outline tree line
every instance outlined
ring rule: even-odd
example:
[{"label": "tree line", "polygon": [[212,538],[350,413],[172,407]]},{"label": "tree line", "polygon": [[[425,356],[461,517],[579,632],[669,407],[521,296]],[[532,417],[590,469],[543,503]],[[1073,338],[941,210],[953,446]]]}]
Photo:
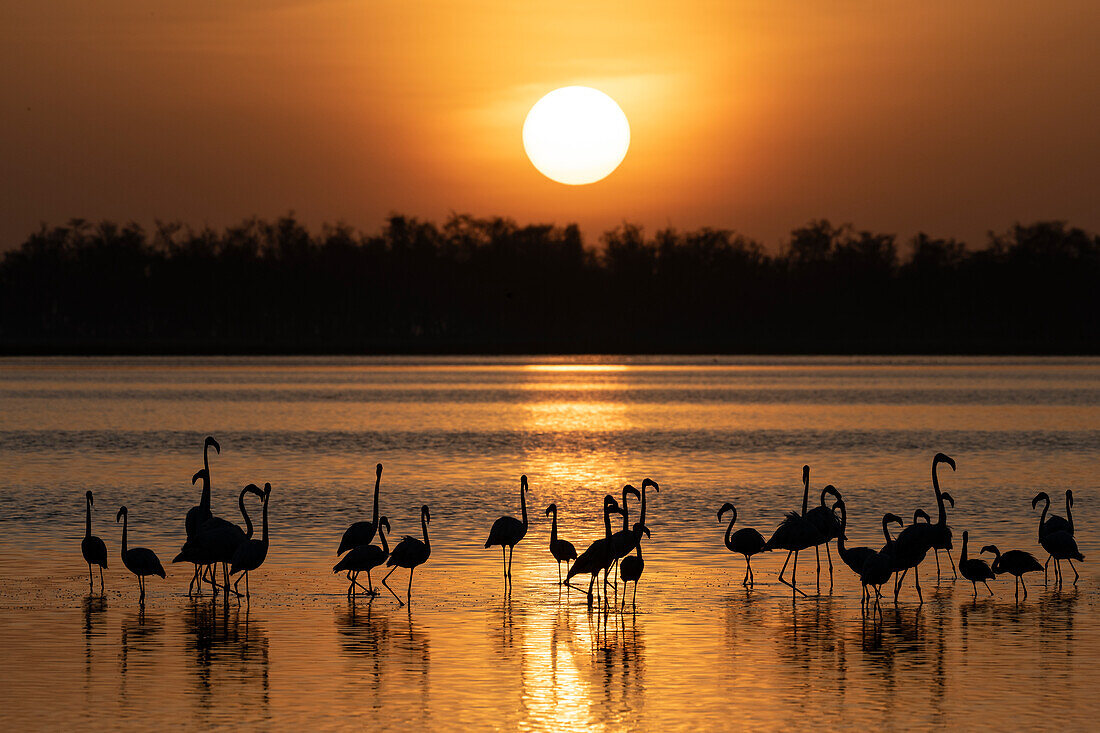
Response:
[{"label": "tree line", "polygon": [[160,223],[151,232],[134,223],[72,221],[63,226],[43,226],[0,261],[0,347],[6,353],[528,353],[546,352],[726,353],[1100,353],[1097,285],[1100,281],[1100,236],[1058,221],[1042,221],[991,234],[979,249],[921,233],[900,245],[896,236],[818,220],[793,230],[779,253],[769,253],[759,242],[728,229],[659,230],[649,236],[641,227],[626,223],[601,235],[598,247],[586,244],[577,226],[520,225],[509,219],[454,215],[441,224],[393,214],[378,233],[362,233],[340,224],[312,232],[290,215],[272,222],[253,218],[220,231]]}]

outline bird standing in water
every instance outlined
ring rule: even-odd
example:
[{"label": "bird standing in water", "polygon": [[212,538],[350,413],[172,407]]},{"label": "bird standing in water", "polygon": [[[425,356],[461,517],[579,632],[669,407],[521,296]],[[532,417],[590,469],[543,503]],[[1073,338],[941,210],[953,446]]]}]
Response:
[{"label": "bird standing in water", "polygon": [[[258,569],[265,560],[269,548],[268,517],[268,508],[271,491],[271,483],[265,483],[264,489],[261,493],[255,485],[249,485],[248,490],[262,497],[262,540],[256,540],[249,537],[236,548],[231,562],[230,575],[242,572],[246,584],[245,598],[250,598],[249,581],[249,572]],[[241,579],[239,576],[234,584],[233,589],[239,599],[240,595],[238,588]]]},{"label": "bird standing in water", "polygon": [[116,522],[123,521],[123,528],[121,548],[121,558],[126,568],[138,578],[140,592],[139,603],[144,604],[145,594],[145,587],[144,578],[153,574],[165,579],[166,575],[159,559],[153,551],[143,547],[127,548],[127,536],[128,512],[126,506],[121,506],[116,516]]},{"label": "bird standing in water", "polygon": [[1020,586],[1023,585],[1024,599],[1027,600],[1027,589],[1022,576],[1027,572],[1040,571],[1044,568],[1032,554],[1021,550],[1010,550],[1003,554],[995,545],[989,545],[982,548],[981,553],[991,552],[996,556],[990,568],[996,576],[1005,573],[1014,575],[1016,579],[1015,596],[1019,599]]},{"label": "bird standing in water", "polygon": [[624,583],[624,592],[621,609],[625,609],[626,582],[634,582],[632,605],[636,607],[636,598],[638,581],[644,570],[644,563],[640,541],[643,532],[647,538],[651,536],[649,528],[637,522],[633,527],[632,531],[636,538],[634,542],[636,553],[621,559],[620,566],[620,576]]},{"label": "bird standing in water", "polygon": [[388,585],[385,580],[399,567],[408,568],[410,572],[407,596],[407,601],[411,603],[411,589],[414,569],[427,561],[431,553],[431,548],[428,533],[428,525],[431,519],[428,505],[423,505],[421,509],[421,517],[423,540],[408,536],[402,539],[390,554],[386,564],[393,567],[383,579],[382,583],[398,601],[400,606],[405,604]]},{"label": "bird standing in water", "polygon": [[724,536],[724,543],[727,549],[731,552],[742,554],[746,561],[746,572],[742,585],[746,587],[752,587],[754,583],[750,560],[751,556],[767,550],[765,538],[755,528],[742,528],[734,532],[733,528],[737,519],[737,510],[732,503],[726,502],[718,511],[717,516],[720,523],[725,512],[733,512]]},{"label": "bird standing in water", "polygon": [[[373,588],[371,572],[374,568],[383,565],[389,556],[389,550],[385,534],[391,528],[387,517],[383,516],[379,521],[377,536],[381,543],[381,547],[374,545],[361,545],[354,548],[341,559],[333,568],[333,574],[343,571],[347,571],[347,578],[350,582],[348,590],[348,597],[354,596],[356,586],[366,592],[372,597],[379,595]],[[368,573],[368,587],[364,588],[357,581],[358,574],[364,571]]]},{"label": "bird standing in water", "polygon": [[555,503],[551,503],[546,510],[546,516],[552,516],[552,525],[549,546],[549,550],[557,562],[559,578],[559,584],[564,584],[561,573],[561,562],[567,563],[567,572],[569,562],[577,558],[577,553],[573,544],[558,537],[558,510]]},{"label": "bird standing in water", "polygon": [[502,548],[502,558],[504,569],[504,576],[506,587],[510,585],[512,558],[514,548],[526,535],[529,524],[525,495],[528,490],[528,481],[526,475],[522,475],[520,491],[522,521],[510,516],[499,517],[493,524],[484,546],[488,548],[499,544]]},{"label": "bird standing in water", "polygon": [[[788,554],[778,578],[780,582],[792,588],[792,595],[796,592],[806,596],[804,592],[797,588],[796,579],[798,553],[812,546],[818,545],[824,541],[821,531],[807,518],[809,483],[809,466],[803,466],[803,475],[804,493],[801,513],[792,511],[787,513],[783,521],[768,541],[766,549],[772,550],[776,549],[787,550]],[[783,574],[793,554],[794,560],[791,581],[784,580]]]},{"label": "bird standing in water", "polygon": [[977,558],[967,559],[968,531],[963,531],[963,540],[958,568],[963,577],[972,582],[975,600],[977,598],[976,583],[983,582],[992,597],[993,594],[987,581],[996,577],[992,570],[984,560]]},{"label": "bird standing in water", "polygon": [[103,569],[108,567],[107,549],[104,542],[97,536],[91,534],[91,513],[94,502],[92,493],[89,489],[86,493],[86,534],[81,543],[82,555],[88,565],[90,586],[89,594],[94,590],[94,579],[91,566],[96,565],[100,568],[99,572],[101,580],[101,595],[104,595],[103,574]]}]

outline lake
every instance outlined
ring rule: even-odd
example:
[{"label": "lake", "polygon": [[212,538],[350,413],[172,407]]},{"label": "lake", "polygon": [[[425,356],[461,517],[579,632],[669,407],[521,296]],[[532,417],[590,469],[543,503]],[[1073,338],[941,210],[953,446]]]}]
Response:
[{"label": "lake", "polygon": [[[1097,524],[1096,472],[1100,458],[1100,359],[1072,358],[595,357],[506,358],[13,358],[0,360],[0,650],[0,720],[4,728],[345,727],[530,730],[880,728],[1088,728],[1100,713],[1089,676],[1100,653],[1100,587],[1090,529]],[[882,513],[895,512],[909,521],[918,506],[937,516],[929,468],[937,451],[955,458],[958,471],[940,465],[939,482],[957,501],[948,515],[958,560],[962,530],[969,530],[971,555],[986,544],[1031,551],[1043,561],[1031,497],[1046,490],[1063,516],[1065,489],[1074,489],[1081,578],[1077,586],[1044,585],[1042,573],[1028,575],[1029,599],[1015,602],[1010,575],[991,582],[995,596],[952,577],[944,555],[940,582],[932,555],[920,568],[924,605],[907,579],[899,604],[884,603],[880,615],[862,613],[858,580],[835,556],[832,588],[823,552],[820,592],[812,550],[798,556],[799,599],[775,579],[786,553],[755,556],[755,589],[741,587],[745,561],[725,550],[716,511],[727,500],[738,507],[738,525],[769,534],[802,500],[801,468],[810,465],[811,505],[824,485],[835,484],[848,504],[848,545],[880,546]],[[187,597],[190,566],[168,564],[184,540],[184,515],[201,493],[191,482],[209,434],[223,449],[210,457],[214,513],[241,523],[236,497],[245,484],[271,482],[271,552],[251,578],[248,604]],[[588,610],[583,593],[558,586],[544,508],[558,504],[561,535],[581,548],[603,533],[601,501],[648,476],[661,486],[647,494],[646,564],[635,605],[614,613]],[[381,507],[394,534],[420,536],[419,507],[430,505],[432,556],[415,574],[411,603],[401,608],[389,594],[348,601],[347,581],[331,572],[342,531],[353,521],[369,519],[377,463],[382,462]],[[505,594],[499,550],[482,547],[495,517],[519,514],[519,475],[529,476],[530,532],[515,550],[512,592]],[[146,606],[118,556],[121,534],[114,512],[127,505],[131,543],[157,551],[169,577],[149,579]],[[107,596],[91,595],[81,554],[85,490],[94,491],[93,531],[108,544]],[[409,573],[399,569],[389,583],[403,598]],[[259,530],[259,504],[248,503]]]}]

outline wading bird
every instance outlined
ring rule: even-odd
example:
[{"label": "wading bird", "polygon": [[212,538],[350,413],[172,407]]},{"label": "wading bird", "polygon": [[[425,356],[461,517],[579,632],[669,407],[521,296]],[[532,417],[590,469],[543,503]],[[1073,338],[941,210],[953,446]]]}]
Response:
[{"label": "wading bird", "polygon": [[1018,601],[1021,584],[1023,585],[1024,599],[1027,600],[1027,589],[1022,576],[1027,572],[1039,571],[1044,568],[1031,553],[1020,550],[1010,550],[1003,554],[999,550],[995,545],[989,545],[981,548],[981,553],[990,552],[994,554],[995,558],[990,568],[995,575],[1007,573],[1015,576],[1016,580],[1015,594]]},{"label": "wading bird", "polygon": [[[792,588],[792,594],[796,592],[807,595],[796,586],[797,559],[799,552],[823,541],[823,536],[816,526],[807,519],[809,483],[809,466],[803,466],[803,475],[804,493],[801,514],[793,511],[787,513],[783,521],[768,541],[766,549],[772,550],[776,549],[787,550],[788,554],[778,578],[780,582]],[[793,554],[794,562],[791,581],[784,580],[783,574]]]},{"label": "wading bird", "polygon": [[755,528],[742,528],[734,532],[733,528],[737,519],[737,510],[732,503],[726,502],[718,511],[717,516],[720,523],[725,512],[733,512],[724,535],[724,543],[727,549],[731,552],[742,554],[746,561],[746,572],[742,585],[746,587],[753,587],[754,581],[750,560],[751,556],[758,554],[766,550],[766,540]]},{"label": "wading bird", "polygon": [[[387,516],[383,516],[379,521],[377,535],[381,543],[381,547],[374,545],[360,545],[355,547],[340,560],[333,568],[333,574],[346,571],[349,582],[348,597],[353,596],[357,587],[367,592],[372,598],[378,594],[373,588],[371,570],[384,564],[389,556],[389,550],[385,532],[391,531]],[[365,571],[368,575],[368,587],[364,588],[357,581],[358,574]]]},{"label": "wading bird", "polygon": [[864,593],[864,604],[869,600],[868,586],[874,589],[876,607],[882,595],[881,586],[889,580],[894,571],[894,560],[893,556],[896,546],[896,541],[889,535],[889,524],[894,523],[904,525],[903,520],[895,514],[887,513],[882,517],[882,529],[886,542],[884,548],[878,552],[868,556],[860,572],[860,578]]},{"label": "wading bird", "polygon": [[[1068,535],[1072,538],[1074,534],[1074,527],[1072,519],[1072,511],[1073,499],[1071,490],[1066,491],[1066,508],[1068,519],[1055,515],[1046,517],[1050,507],[1050,498],[1046,492],[1040,492],[1034,497],[1032,504],[1033,510],[1039,501],[1045,501],[1044,508],[1039,521],[1039,542],[1047,549],[1043,542],[1044,537],[1062,532]],[[1049,564],[1054,555],[1048,548],[1048,557],[1044,567],[1044,581],[1046,582]],[[1061,547],[1064,551],[1068,551],[1068,543],[1062,538],[1055,538],[1055,545]],[[1061,573],[1056,559],[1056,574],[1060,581]],[[1076,585],[1076,569],[1074,568]]]},{"label": "wading bird", "polygon": [[[877,553],[873,548],[864,546],[848,548],[845,544],[847,540],[846,533],[847,524],[846,503],[838,499],[834,504],[834,508],[840,510],[841,522],[841,528],[837,538],[838,553],[844,563],[859,577],[868,559]],[[864,586],[864,598],[868,592]],[[891,539],[886,534],[888,543]]]},{"label": "wading bird", "polygon": [[[202,565],[214,565],[220,562],[223,566],[224,588],[226,593],[232,592],[229,586],[229,566],[238,547],[252,536],[253,526],[244,503],[245,493],[253,493],[259,496],[263,495],[260,489],[254,484],[249,484],[240,492],[238,501],[239,509],[246,523],[246,530],[220,517],[215,516],[203,523],[196,531],[192,539],[188,540],[172,562],[191,562]],[[212,581],[215,593],[219,588],[214,571]]]},{"label": "wading bird", "polygon": [[[186,540],[190,540],[199,527],[213,516],[211,509],[211,484],[208,453],[211,446],[220,456],[220,444],[211,436],[207,436],[204,442],[203,457],[204,468],[192,476],[192,486],[201,478],[203,482],[203,486],[199,504],[191,507],[186,514],[185,519]],[[189,585],[188,595],[190,596],[196,585],[201,596],[202,590],[202,575],[206,574],[207,568],[195,564],[194,573]],[[214,580],[210,579],[211,584],[214,585]]]},{"label": "wading bird", "polygon": [[806,512],[806,517],[815,527],[822,536],[823,541],[815,545],[815,555],[817,562],[817,571],[818,583],[820,583],[820,562],[819,549],[820,545],[824,545],[826,549],[831,589],[833,580],[833,569],[829,547],[829,542],[837,537],[840,531],[840,523],[833,509],[826,505],[825,499],[826,495],[832,495],[838,502],[843,498],[834,486],[828,484],[820,493],[820,504]]},{"label": "wading bird", "polygon": [[[248,538],[237,547],[232,558],[230,572],[230,576],[242,572],[246,584],[245,598],[250,597],[249,582],[249,573],[259,568],[265,560],[269,546],[268,519],[268,510],[271,487],[270,483],[265,483],[264,490],[259,494],[262,499],[262,540],[251,539],[252,529],[249,521]],[[235,593],[240,596],[238,588],[241,578],[237,577],[233,587]]]},{"label": "wading bird", "polygon": [[956,471],[956,465],[953,459],[942,453],[938,453],[933,457],[932,468],[932,481],[937,503],[938,513],[937,522],[930,527],[930,546],[935,552],[937,568],[937,583],[940,578],[940,571],[939,550],[947,551],[948,560],[951,564],[954,579],[958,579],[951,553],[953,547],[951,529],[947,526],[945,501],[949,502],[953,510],[956,504],[950,494],[941,491],[939,486],[937,468],[940,463],[944,463],[950,466],[952,470]]},{"label": "wading bird", "polygon": [[[592,575],[587,592],[588,605],[591,606],[593,595],[593,586],[600,571],[605,573],[604,583],[606,584],[606,575],[613,562],[611,521],[610,517],[612,513],[621,514],[622,510],[613,496],[607,495],[604,499],[604,512],[605,536],[595,541],[574,561],[567,574],[566,583],[574,576],[582,574]],[[604,597],[606,605],[606,589],[604,589]]]},{"label": "wading bird", "polygon": [[964,531],[962,535],[963,540],[958,568],[963,577],[973,583],[974,598],[977,599],[976,582],[983,582],[992,597],[993,593],[988,584],[988,579],[995,579],[995,575],[986,562],[979,558],[967,559],[968,531]]},{"label": "wading bird", "polygon": [[638,581],[643,573],[644,569],[644,563],[640,541],[643,532],[647,538],[651,536],[649,528],[637,522],[633,527],[632,531],[636,538],[634,543],[636,554],[625,557],[620,561],[620,576],[624,583],[624,594],[621,609],[625,608],[626,583],[634,582],[632,605],[636,607],[636,598]]},{"label": "wading bird", "polygon": [[564,583],[561,573],[561,562],[567,563],[567,572],[569,561],[577,559],[577,552],[572,543],[558,538],[558,510],[555,503],[551,503],[546,510],[546,516],[552,516],[552,525],[549,546],[549,550],[557,562],[559,578],[559,585]]},{"label": "wading bird", "polygon": [[411,590],[414,568],[428,561],[431,551],[428,533],[428,525],[430,521],[430,514],[428,505],[423,505],[421,509],[421,520],[423,537],[423,541],[409,536],[404,537],[391,552],[386,564],[393,567],[383,579],[382,583],[394,596],[398,600],[400,605],[404,605],[400,599],[386,583],[386,579],[399,567],[409,569],[410,573],[407,594],[407,601],[411,602]]},{"label": "wading bird", "polygon": [[127,547],[128,513],[126,506],[121,506],[116,516],[116,522],[123,521],[123,527],[121,549],[121,558],[125,567],[138,578],[140,592],[139,603],[143,604],[145,597],[145,584],[144,580],[145,576],[155,575],[165,579],[166,575],[159,559],[153,551],[143,547],[131,548]]},{"label": "wading bird", "polygon": [[92,493],[89,489],[86,493],[86,534],[81,543],[82,555],[88,566],[89,571],[90,593],[94,590],[94,579],[91,566],[96,565],[100,567],[101,589],[101,595],[104,595],[103,569],[108,567],[107,549],[104,542],[97,536],[91,534],[91,513],[94,502]]},{"label": "wading bird", "polygon": [[[641,495],[639,491],[629,484],[622,488],[622,502],[621,507],[623,519],[623,529],[612,534],[612,552],[614,557],[613,564],[617,564],[619,560],[632,552],[636,541],[636,537],[628,521],[628,496],[632,495],[640,499]],[[612,579],[617,590],[617,582],[614,572],[612,572]]]},{"label": "wading bird", "polygon": [[337,554],[340,555],[354,547],[361,545],[368,545],[373,541],[377,528],[379,505],[380,481],[383,469],[382,463],[377,463],[376,468],[376,480],[374,491],[372,518],[370,522],[362,521],[356,522],[349,526],[343,533]]},{"label": "wading bird", "polygon": [[504,577],[506,585],[510,584],[512,559],[514,548],[526,535],[529,524],[525,496],[528,489],[528,480],[526,475],[522,475],[520,482],[520,493],[522,521],[510,516],[503,516],[494,521],[484,547],[488,548],[499,544],[502,548],[502,558]]},{"label": "wading bird", "polygon": [[914,514],[914,523],[903,528],[894,542],[892,555],[896,575],[894,587],[895,604],[898,600],[902,584],[909,570],[913,570],[916,590],[919,601],[923,605],[923,597],[919,583],[918,566],[925,558],[932,543],[935,525],[925,522],[916,522],[918,516],[928,516],[919,508]]}]

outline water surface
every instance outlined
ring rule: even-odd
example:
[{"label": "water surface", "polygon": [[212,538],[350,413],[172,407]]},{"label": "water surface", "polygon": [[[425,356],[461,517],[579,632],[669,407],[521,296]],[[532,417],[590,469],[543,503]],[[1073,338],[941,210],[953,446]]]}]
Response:
[{"label": "water surface", "polygon": [[[782,555],[756,557],[756,590],[740,587],[744,562],[725,551],[715,511],[726,500],[737,504],[740,524],[768,532],[801,501],[800,466],[810,464],[812,488],[834,483],[848,500],[850,544],[880,544],[880,515],[935,509],[929,474],[931,456],[943,450],[959,462],[940,477],[958,504],[950,518],[958,549],[963,528],[975,543],[1039,552],[1031,496],[1048,490],[1060,515],[1064,489],[1074,488],[1079,545],[1091,562],[1096,460],[1100,459],[1100,361],[1091,359],[588,358],[191,359],[12,359],[0,361],[0,440],[4,469],[0,492],[0,718],[6,727],[303,725],[523,729],[886,727],[1085,727],[1100,713],[1089,677],[1100,650],[1097,576],[1086,561],[1078,588],[1057,590],[1031,575],[1032,596],[1017,606],[1006,580],[975,601],[968,583],[936,582],[934,561],[921,567],[926,603],[918,607],[911,586],[876,619],[861,614],[858,582],[838,561],[831,593],[826,568],[818,595],[812,553],[800,556],[799,579],[812,597],[795,601],[775,579]],[[214,512],[236,518],[236,495],[245,483],[271,481],[272,550],[245,606],[187,599],[188,570],[170,565],[167,581],[151,580],[144,612],[138,607],[136,582],[122,570],[115,510],[130,507],[131,543],[152,547],[167,563],[183,540],[183,515],[200,494],[191,484],[206,434],[217,436],[224,450],[211,458]],[[635,608],[620,614],[588,613],[582,593],[558,589],[543,510],[552,500],[561,507],[562,534],[580,547],[601,533],[600,499],[647,475],[661,484],[649,497],[646,569]],[[349,603],[331,567],[343,527],[369,515],[376,462],[383,462],[382,507],[397,534],[419,534],[419,505],[431,505],[432,559],[416,572],[412,604],[400,609],[391,597]],[[529,475],[532,530],[516,550],[513,593],[503,593],[498,555],[481,547],[495,516],[518,513],[518,477]],[[95,491],[94,529],[111,551],[106,599],[90,596],[79,550],[84,489]],[[408,574],[399,570],[390,583],[403,594]]]}]

